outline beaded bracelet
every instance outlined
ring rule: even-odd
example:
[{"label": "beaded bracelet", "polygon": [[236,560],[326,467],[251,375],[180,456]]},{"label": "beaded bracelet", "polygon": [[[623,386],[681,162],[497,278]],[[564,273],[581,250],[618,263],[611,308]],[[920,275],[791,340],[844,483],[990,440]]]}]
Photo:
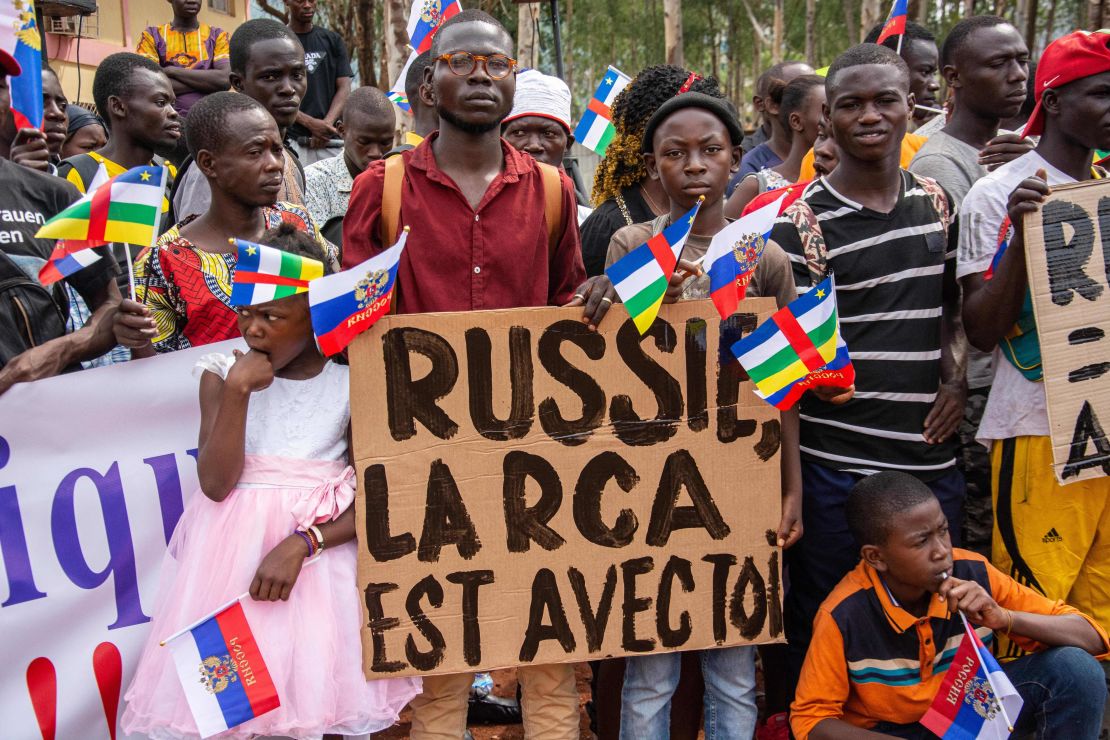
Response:
[{"label": "beaded bracelet", "polygon": [[315,553],[315,549],[311,537],[306,532],[299,530],[295,530],[294,533],[303,539],[308,549],[308,557],[312,557]]},{"label": "beaded bracelet", "polygon": [[318,545],[318,549],[322,551],[325,547],[324,537],[319,527],[315,525],[311,525],[306,529],[315,539]]},{"label": "beaded bracelet", "polygon": [[321,544],[312,528],[307,528],[301,531],[311,540],[313,547],[313,556],[323,548]]}]

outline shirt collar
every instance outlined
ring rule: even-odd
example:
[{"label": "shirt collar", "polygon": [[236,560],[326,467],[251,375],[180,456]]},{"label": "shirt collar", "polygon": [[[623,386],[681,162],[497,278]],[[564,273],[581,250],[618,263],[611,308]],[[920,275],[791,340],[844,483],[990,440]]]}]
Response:
[{"label": "shirt collar", "polygon": [[[859,567],[864,569],[866,576],[870,582],[889,623],[896,632],[903,633],[911,629],[921,618],[915,616],[900,606],[877,571],[862,561]],[[948,620],[951,616],[948,610],[946,601],[931,597],[925,618]]]},{"label": "shirt collar", "polygon": [[[819,179],[821,184],[829,194],[850,208],[857,211],[864,210],[865,206],[845,196],[835,189],[828,180],[826,176],[822,175]],[[900,189],[898,201],[900,202],[904,196],[907,188],[906,176],[908,173],[900,168],[899,173],[901,178],[900,185]]]},{"label": "shirt collar", "polygon": [[[529,155],[520,153],[502,138],[500,142],[503,151],[504,165],[502,176],[507,182],[514,182],[537,166],[534,159]],[[440,132],[436,131],[427,137],[416,147],[412,151],[411,157],[406,164],[436,175],[440,177],[444,177],[437,164],[432,149],[433,142],[438,138]]]}]

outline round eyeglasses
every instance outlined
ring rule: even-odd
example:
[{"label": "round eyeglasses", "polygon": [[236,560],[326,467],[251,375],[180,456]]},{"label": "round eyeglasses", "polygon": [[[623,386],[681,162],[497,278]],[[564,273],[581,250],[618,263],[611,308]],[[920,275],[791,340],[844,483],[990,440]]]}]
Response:
[{"label": "round eyeglasses", "polygon": [[451,53],[441,55],[434,61],[446,61],[452,73],[458,76],[465,76],[471,74],[476,68],[479,62],[483,64],[484,70],[489,77],[495,80],[504,79],[513,71],[518,61],[502,54],[478,55],[463,51]]}]

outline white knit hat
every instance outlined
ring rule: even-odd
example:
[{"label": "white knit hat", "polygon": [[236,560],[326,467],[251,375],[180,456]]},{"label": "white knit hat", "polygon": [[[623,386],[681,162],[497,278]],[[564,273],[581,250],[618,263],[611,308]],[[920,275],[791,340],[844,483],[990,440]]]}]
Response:
[{"label": "white knit hat", "polygon": [[562,79],[544,74],[534,69],[528,69],[517,74],[516,89],[513,106],[509,115],[502,123],[507,123],[515,119],[527,116],[539,116],[554,120],[562,124],[569,134],[571,130],[571,95],[568,87]]}]

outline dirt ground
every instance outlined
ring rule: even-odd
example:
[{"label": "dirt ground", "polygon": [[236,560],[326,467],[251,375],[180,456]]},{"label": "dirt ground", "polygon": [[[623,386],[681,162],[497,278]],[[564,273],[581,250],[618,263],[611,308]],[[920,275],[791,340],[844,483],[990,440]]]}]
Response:
[{"label": "dirt ground", "polygon": [[[590,683],[591,673],[587,664],[578,664],[576,668],[576,681],[579,695],[581,723],[580,736],[581,740],[590,740],[596,736],[589,730],[589,720],[585,711],[585,703],[590,697]],[[523,740],[524,735],[522,725],[469,725],[475,740]],[[492,672],[495,694],[504,697],[515,697],[517,685],[516,669],[505,669]],[[407,709],[402,713],[399,723],[390,729],[372,736],[373,740],[395,740],[409,737],[411,714],[411,710]]]}]

